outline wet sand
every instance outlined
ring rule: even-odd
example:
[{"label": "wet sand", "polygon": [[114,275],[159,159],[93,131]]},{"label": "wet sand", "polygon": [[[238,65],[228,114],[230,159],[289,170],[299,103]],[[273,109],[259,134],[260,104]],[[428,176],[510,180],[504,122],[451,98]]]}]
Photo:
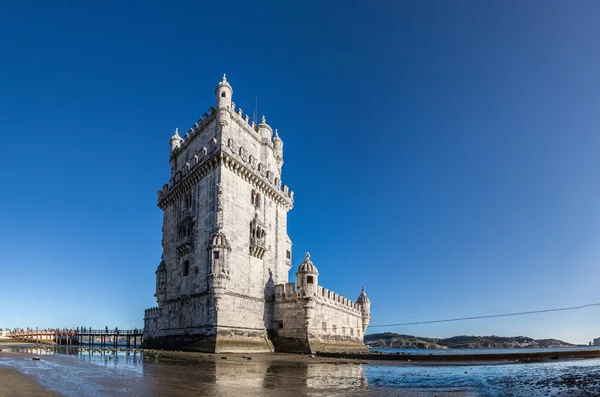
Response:
[{"label": "wet sand", "polygon": [[40,385],[33,377],[22,374],[16,370],[10,368],[0,367],[0,397],[10,397],[14,396],[33,397],[62,397],[61,394],[48,390]]}]

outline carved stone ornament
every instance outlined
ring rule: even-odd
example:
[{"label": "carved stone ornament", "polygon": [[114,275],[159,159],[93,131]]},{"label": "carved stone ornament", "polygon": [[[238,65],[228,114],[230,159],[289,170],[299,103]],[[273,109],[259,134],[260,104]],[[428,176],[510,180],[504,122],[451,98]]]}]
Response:
[{"label": "carved stone ornament", "polygon": [[248,161],[248,155],[246,150],[242,147],[241,146],[239,150],[240,154],[240,156],[244,162]]},{"label": "carved stone ornament", "polygon": [[232,153],[236,153],[238,149],[235,141],[231,138],[228,141],[228,145]]}]

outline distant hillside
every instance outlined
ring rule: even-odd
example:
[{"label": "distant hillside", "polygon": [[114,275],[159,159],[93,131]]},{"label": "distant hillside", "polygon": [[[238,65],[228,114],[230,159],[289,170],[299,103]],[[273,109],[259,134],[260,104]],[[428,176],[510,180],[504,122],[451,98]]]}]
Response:
[{"label": "distant hillside", "polygon": [[435,349],[458,348],[548,348],[571,347],[576,345],[554,339],[537,339],[521,336],[514,337],[486,336],[457,336],[449,338],[428,338],[409,335],[405,335],[387,332],[383,333],[365,335],[364,339],[366,344],[371,347],[388,348],[412,348]]}]

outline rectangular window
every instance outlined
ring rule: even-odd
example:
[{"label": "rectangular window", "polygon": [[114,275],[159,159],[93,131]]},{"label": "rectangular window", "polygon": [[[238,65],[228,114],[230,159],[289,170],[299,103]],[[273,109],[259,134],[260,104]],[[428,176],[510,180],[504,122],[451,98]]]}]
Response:
[{"label": "rectangular window", "polygon": [[308,284],[312,284],[313,282],[313,276],[307,276],[307,282]]},{"label": "rectangular window", "polygon": [[219,259],[219,252],[220,251],[217,250],[213,251],[213,259]]},{"label": "rectangular window", "polygon": [[322,327],[323,331],[327,331],[327,322],[322,322]]},{"label": "rectangular window", "polygon": [[332,328],[333,333],[336,333],[337,328],[335,324],[334,325],[333,323]]},{"label": "rectangular window", "polygon": [[279,321],[278,324],[278,328],[281,329],[284,327],[283,321]]},{"label": "rectangular window", "polygon": [[290,250],[287,250],[286,253],[286,257],[287,259],[291,259],[291,254]]},{"label": "rectangular window", "polygon": [[354,332],[353,328],[350,328],[350,336],[354,336]]},{"label": "rectangular window", "polygon": [[345,335],[346,333],[346,327],[343,326],[342,329],[342,335]]}]

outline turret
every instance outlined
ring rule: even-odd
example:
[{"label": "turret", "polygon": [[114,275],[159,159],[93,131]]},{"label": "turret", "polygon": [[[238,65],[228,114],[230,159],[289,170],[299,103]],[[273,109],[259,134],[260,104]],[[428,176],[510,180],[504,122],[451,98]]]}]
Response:
[{"label": "turret", "polygon": [[155,273],[156,275],[156,292],[155,297],[157,298],[157,302],[159,307],[161,306],[166,297],[167,271],[166,265],[164,261],[161,261]]},{"label": "turret", "polygon": [[215,309],[220,311],[220,306],[221,300],[227,288],[227,283],[230,278],[230,274],[228,257],[231,250],[231,247],[224,233],[219,229],[213,236],[210,244],[208,247],[209,266],[207,278],[209,283],[209,287],[212,288],[214,300]]},{"label": "turret", "polygon": [[171,137],[170,141],[171,153],[180,147],[183,140],[179,135],[178,132],[178,128],[176,128],[174,135]]},{"label": "turret", "polygon": [[267,124],[266,123],[266,119],[264,115],[263,115],[260,123],[258,126],[258,132],[261,139],[266,139],[268,143],[269,142],[271,141],[272,137],[272,128]]},{"label": "turret", "polygon": [[278,132],[276,128],[274,137],[272,141],[273,143],[274,156],[275,156],[277,167],[280,173],[283,163],[283,143],[278,134]]},{"label": "turret", "polygon": [[208,248],[209,252],[209,260],[211,265],[208,273],[221,278],[229,278],[228,255],[231,250],[231,247],[224,233],[219,229],[213,236],[210,244]]},{"label": "turret", "polygon": [[224,73],[222,80],[217,86],[215,91],[216,99],[216,109],[225,108],[231,108],[232,99],[232,95],[233,91],[231,86],[229,84],[226,79],[226,75]]},{"label": "turret", "polygon": [[360,305],[362,314],[362,321],[363,333],[365,333],[371,319],[370,312],[370,301],[365,291],[365,287],[363,285],[362,291],[357,300],[356,303]]},{"label": "turret", "polygon": [[315,296],[318,284],[318,278],[319,274],[317,269],[310,259],[310,254],[307,252],[304,260],[299,267],[296,273],[296,283],[299,294],[309,297]]}]

